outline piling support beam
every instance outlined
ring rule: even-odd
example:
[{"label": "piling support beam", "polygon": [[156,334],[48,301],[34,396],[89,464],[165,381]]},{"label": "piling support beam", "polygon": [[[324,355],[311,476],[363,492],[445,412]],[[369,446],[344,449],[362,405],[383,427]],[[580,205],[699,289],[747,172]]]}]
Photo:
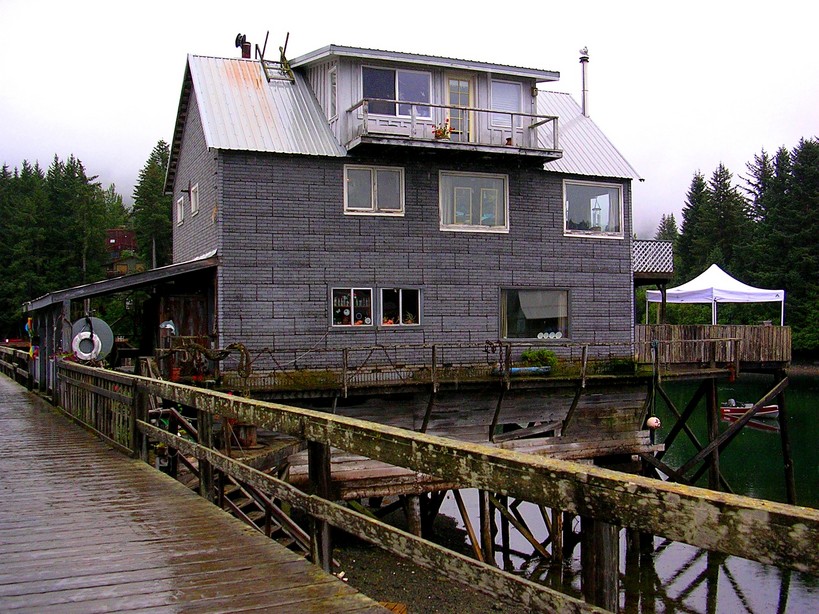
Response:
[{"label": "piling support beam", "polygon": [[618,610],[619,551],[618,536],[618,529],[615,525],[586,517],[581,517],[581,588],[586,602],[613,612]]}]

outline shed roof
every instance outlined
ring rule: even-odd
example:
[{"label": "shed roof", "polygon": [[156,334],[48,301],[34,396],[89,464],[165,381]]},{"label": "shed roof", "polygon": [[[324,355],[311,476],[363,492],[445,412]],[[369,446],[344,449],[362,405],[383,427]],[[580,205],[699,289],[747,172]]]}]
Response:
[{"label": "shed roof", "polygon": [[581,107],[569,94],[554,92],[540,91],[537,99],[538,113],[544,115],[554,115],[559,117],[559,144],[564,156],[544,164],[546,170],[580,175],[634,179],[642,179],[639,174],[628,162],[591,118],[583,115]]}]

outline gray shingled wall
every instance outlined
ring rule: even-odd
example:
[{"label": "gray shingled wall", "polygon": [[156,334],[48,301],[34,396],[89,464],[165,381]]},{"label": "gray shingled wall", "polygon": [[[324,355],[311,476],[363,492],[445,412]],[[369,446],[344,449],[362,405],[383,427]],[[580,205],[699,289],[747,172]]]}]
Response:
[{"label": "gray shingled wall", "polygon": [[[316,349],[378,344],[477,342],[498,338],[500,288],[554,288],[570,290],[570,336],[573,341],[600,343],[629,343],[632,329],[630,190],[626,187],[624,240],[563,237],[562,177],[533,167],[522,168],[512,156],[494,163],[460,157],[414,156],[401,159],[341,159],[267,155],[244,152],[220,152],[220,268],[218,295],[220,346],[239,341],[254,349]],[[449,232],[439,230],[438,197],[438,169],[509,174],[509,234]],[[378,287],[419,287],[422,291],[422,323],[421,327],[371,327],[331,328],[329,316],[330,287]],[[405,217],[348,216],[343,213],[343,168],[344,162],[401,166],[405,167]],[[190,245],[177,247],[179,257],[197,252],[199,237],[189,236]],[[264,369],[263,358],[253,368]],[[199,215],[210,220],[210,212]]]},{"label": "gray shingled wall", "polygon": [[[172,206],[174,231],[173,244],[173,262],[184,262],[217,248],[217,192],[216,153],[207,150],[201,120],[195,98],[195,92],[192,91],[189,115],[186,124],[181,144],[178,167],[175,180]],[[193,216],[190,207],[190,194],[180,192],[187,189],[189,185],[199,185],[199,212]],[[184,199],[184,216],[182,224],[178,224],[176,205],[177,200],[182,195]]]}]

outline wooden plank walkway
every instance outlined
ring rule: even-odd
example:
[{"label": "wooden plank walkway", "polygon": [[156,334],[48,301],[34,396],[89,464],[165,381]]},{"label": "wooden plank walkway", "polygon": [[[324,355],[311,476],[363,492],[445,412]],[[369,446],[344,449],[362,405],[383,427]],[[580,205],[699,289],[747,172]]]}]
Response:
[{"label": "wooden plank walkway", "polygon": [[385,612],[381,606],[274,541],[247,527],[171,478],[143,463],[116,452],[66,419],[54,409],[4,376],[0,376],[0,612],[214,612],[262,611],[279,612]]}]

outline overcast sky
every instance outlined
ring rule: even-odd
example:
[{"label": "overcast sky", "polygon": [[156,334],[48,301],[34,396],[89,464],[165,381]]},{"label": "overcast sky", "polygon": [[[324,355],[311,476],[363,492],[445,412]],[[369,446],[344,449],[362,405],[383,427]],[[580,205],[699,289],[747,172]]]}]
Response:
[{"label": "overcast sky", "polygon": [[424,1],[376,3],[246,1],[91,1],[0,0],[0,162],[14,168],[26,160],[48,167],[55,154],[64,160],[73,153],[105,187],[113,183],[129,203],[138,174],[158,140],[171,141],[187,53],[238,58],[234,40],[239,32],[261,47],[269,30],[268,57],[273,57],[289,31],[288,58],[331,44],[437,55],[558,71],[562,79],[547,88],[580,96],[579,48],[589,48],[589,114],[646,181],[634,185],[635,230],[641,238],[652,238],[663,213],[679,216],[693,173],[700,169],[708,178],[721,161],[738,179],[746,173],[745,164],[763,149],[793,148],[800,138],[819,136],[819,7],[805,1],[753,2],[691,1],[685,2],[527,2],[445,3]]}]

